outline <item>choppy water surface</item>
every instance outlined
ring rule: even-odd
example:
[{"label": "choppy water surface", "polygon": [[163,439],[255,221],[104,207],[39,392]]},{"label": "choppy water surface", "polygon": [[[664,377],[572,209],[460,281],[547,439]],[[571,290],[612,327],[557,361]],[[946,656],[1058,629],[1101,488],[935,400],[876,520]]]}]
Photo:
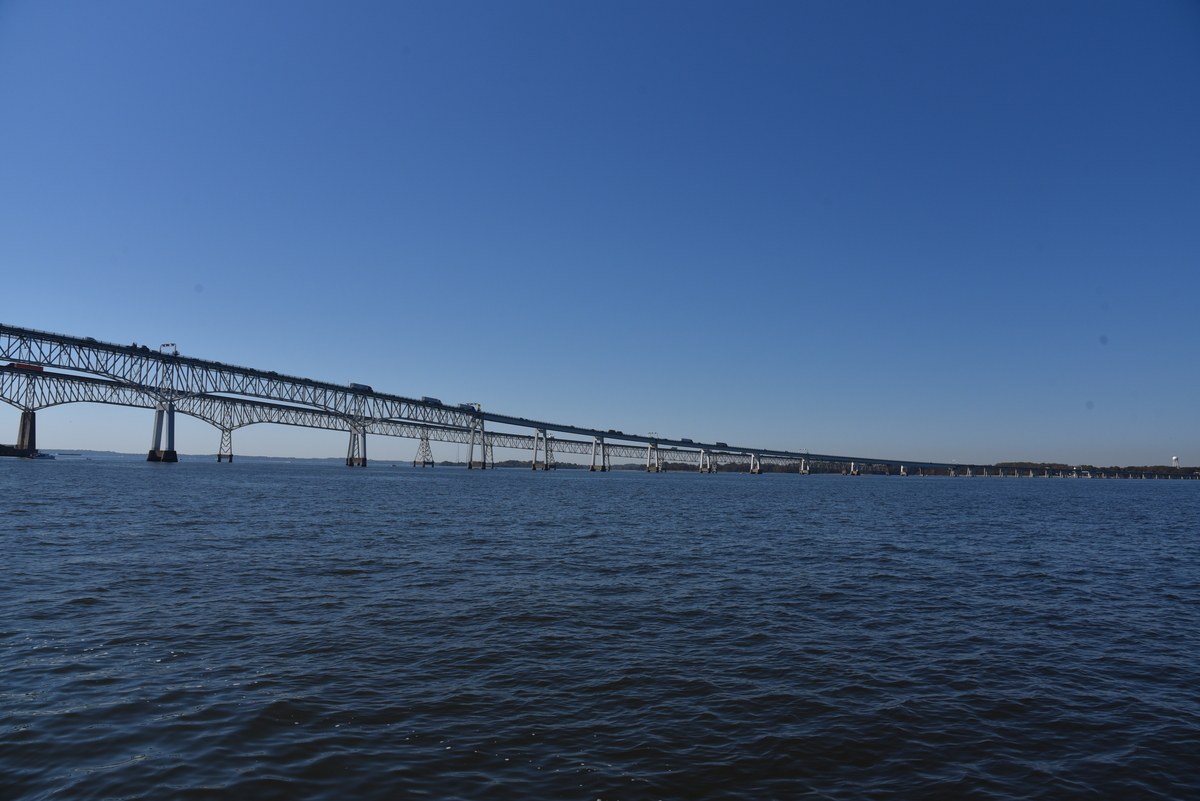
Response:
[{"label": "choppy water surface", "polygon": [[678,474],[433,470],[266,464],[0,461],[0,796],[14,798],[170,797],[647,799],[652,798],[1186,798],[1200,794],[1200,486],[1197,482]]}]

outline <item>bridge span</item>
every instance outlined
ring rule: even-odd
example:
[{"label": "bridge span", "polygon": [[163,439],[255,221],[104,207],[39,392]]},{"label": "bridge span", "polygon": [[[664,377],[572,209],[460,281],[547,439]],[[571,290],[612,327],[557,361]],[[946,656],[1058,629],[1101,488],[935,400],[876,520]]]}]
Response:
[{"label": "bridge span", "polygon": [[[415,399],[380,392],[361,384],[342,385],[183,356],[171,346],[121,345],[0,324],[0,399],[21,410],[18,440],[10,455],[36,455],[36,411],[67,403],[100,403],[148,409],[154,411],[149,461],[177,462],[174,425],[176,412],[202,420],[221,432],[217,461],[233,461],[232,433],[245,426],[268,423],[343,431],[349,435],[346,465],[367,466],[367,434],[419,440],[415,464],[433,464],[430,441],[467,444],[469,469],[493,467],[495,448],[529,452],[534,469],[553,469],[556,454],[590,455],[592,470],[608,471],[612,457],[644,461],[647,471],[658,472],[669,466],[715,472],[720,465],[747,465],[750,473],[760,473],[765,465],[779,465],[802,473],[839,466],[845,473],[946,471],[953,475],[1015,475],[1021,472],[1011,467],[842,456],[752,447],[734,447],[722,442],[705,443],[565,425],[493,413],[472,404],[447,405],[434,398]],[[496,430],[491,425],[520,431]]]}]

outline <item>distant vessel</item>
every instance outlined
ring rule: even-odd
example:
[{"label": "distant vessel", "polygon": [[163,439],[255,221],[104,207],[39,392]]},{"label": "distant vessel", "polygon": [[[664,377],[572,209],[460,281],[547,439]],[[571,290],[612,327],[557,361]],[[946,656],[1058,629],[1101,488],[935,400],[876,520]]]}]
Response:
[{"label": "distant vessel", "polygon": [[55,455],[48,453],[41,453],[39,452],[28,458],[39,459],[46,459],[53,460],[56,458]]}]

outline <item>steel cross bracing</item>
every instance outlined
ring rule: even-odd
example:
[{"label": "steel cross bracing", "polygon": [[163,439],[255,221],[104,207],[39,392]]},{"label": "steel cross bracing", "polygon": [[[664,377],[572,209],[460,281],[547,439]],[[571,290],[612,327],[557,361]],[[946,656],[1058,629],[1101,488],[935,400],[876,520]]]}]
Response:
[{"label": "steel cross bracing", "polygon": [[[141,408],[154,409],[161,403],[155,395],[109,380],[57,373],[33,372],[18,368],[0,367],[0,400],[27,411],[35,411],[67,403],[90,402]],[[204,421],[225,432],[260,423],[271,423],[341,431],[355,431],[360,427],[355,418],[326,411],[216,395],[193,395],[175,401],[177,411]],[[478,443],[478,429],[447,426],[433,426],[401,421],[376,420],[363,423],[362,428],[369,434],[468,444],[474,434]],[[531,451],[534,443],[534,436],[497,432],[483,432],[487,446]],[[590,452],[591,442],[554,439],[554,447],[557,451],[583,454]],[[625,448],[623,455],[638,456],[644,451],[639,448]]]},{"label": "steel cross bracing", "polygon": [[[420,438],[425,431],[431,438],[465,442],[470,429],[431,426],[397,421],[364,421],[352,415],[342,415],[328,411],[218,395],[191,395],[174,401],[177,411],[202,420],[223,431],[230,431],[257,423],[271,423],[332,430],[349,431],[365,428],[368,433]],[[90,402],[154,409],[162,403],[154,394],[110,380],[57,373],[36,372],[10,367],[0,367],[0,400],[27,411],[35,411],[67,403]]]},{"label": "steel cross bracing", "polygon": [[[14,367],[0,367],[0,400],[27,411],[35,411],[67,403],[90,402],[150,409],[156,409],[161,402],[156,395],[110,380],[51,372],[36,372]],[[175,400],[176,411],[204,421],[222,432],[221,456],[232,455],[229,432],[254,424],[269,423],[351,432],[359,430],[359,423],[354,417],[313,409],[217,395],[193,395]],[[477,428],[427,425],[402,421],[377,420],[364,422],[361,427],[367,434],[467,444],[481,436]],[[486,431],[482,434],[488,447],[532,452],[537,436],[506,432]],[[551,452],[590,455],[594,447],[593,441],[548,437]],[[637,460],[645,456],[648,449],[639,446],[606,443],[606,461],[613,456]],[[670,463],[698,463],[699,451],[653,448]],[[721,463],[745,463],[749,455],[730,451],[712,455]],[[775,464],[790,464],[788,460],[776,459]]]},{"label": "steel cross bracing", "polygon": [[193,395],[229,394],[308,406],[362,419],[401,419],[465,427],[478,418],[476,412],[396,396],[300,378],[154,351],[145,346],[125,346],[0,325],[0,362],[9,361],[106,377],[151,395],[161,402],[174,401]]},{"label": "steel cross bracing", "polygon": [[[155,351],[146,346],[121,345],[8,326],[0,325],[0,364],[8,362],[72,371],[108,380],[85,389],[85,381],[66,382],[66,377],[53,378],[50,385],[21,375],[4,376],[4,400],[27,410],[63,403],[85,401],[155,408],[171,403],[178,411],[200,418],[226,432],[251,423],[268,422],[394,436],[419,436],[422,430],[436,431],[429,439],[532,451],[537,437],[555,453],[591,454],[594,441],[601,437],[605,456],[647,460],[648,466],[674,463],[715,465],[737,463],[789,465],[830,463],[951,469],[985,466],[825,455],[701,443],[549,423],[375,392],[366,388],[350,387]],[[483,430],[485,422],[535,431],[534,435],[509,434]],[[559,439],[555,434],[578,435],[584,440]],[[52,393],[41,400],[27,394],[41,391]],[[18,383],[24,395],[14,394]]]}]

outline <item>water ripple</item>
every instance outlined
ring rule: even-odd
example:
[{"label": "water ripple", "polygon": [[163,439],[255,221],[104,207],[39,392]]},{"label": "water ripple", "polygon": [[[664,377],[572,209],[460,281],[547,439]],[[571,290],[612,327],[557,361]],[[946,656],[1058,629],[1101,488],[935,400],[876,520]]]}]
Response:
[{"label": "water ripple", "polygon": [[36,464],[0,462],[0,506],[10,523],[0,534],[6,581],[0,589],[0,772],[10,797],[514,798],[1179,798],[1200,795],[1200,644],[1200,508],[1191,482],[975,480],[504,471],[345,470],[309,465],[148,465],[97,461]]}]

